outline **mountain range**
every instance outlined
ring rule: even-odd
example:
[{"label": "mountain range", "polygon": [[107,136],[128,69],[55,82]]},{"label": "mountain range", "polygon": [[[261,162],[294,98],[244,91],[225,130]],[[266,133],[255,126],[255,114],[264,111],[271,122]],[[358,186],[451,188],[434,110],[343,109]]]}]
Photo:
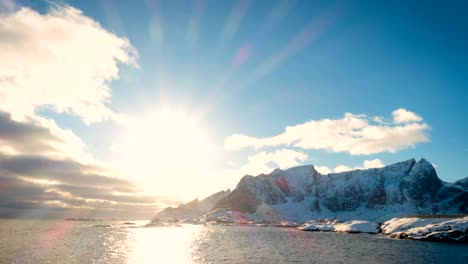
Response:
[{"label": "mountain range", "polygon": [[384,221],[394,217],[419,214],[468,214],[468,177],[452,183],[443,182],[438,176],[435,169],[431,163],[423,158],[418,161],[412,159],[383,167],[363,170],[355,170],[338,173],[321,174],[311,165],[295,167],[286,170],[276,169],[272,173],[255,176],[247,175],[242,178],[233,191],[227,190],[218,192],[202,200],[197,199],[176,208],[168,207],[157,214],[152,221],[172,219],[196,221],[202,217],[206,218],[212,211],[218,212],[236,212],[236,216],[241,214],[243,219],[259,222],[266,221],[293,221],[302,222],[312,219],[327,219],[350,220],[357,219],[377,221]]}]

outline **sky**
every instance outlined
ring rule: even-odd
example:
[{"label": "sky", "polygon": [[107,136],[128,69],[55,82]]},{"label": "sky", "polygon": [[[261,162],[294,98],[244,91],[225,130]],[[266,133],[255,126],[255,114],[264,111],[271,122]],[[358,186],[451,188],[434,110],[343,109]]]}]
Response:
[{"label": "sky", "polygon": [[216,1],[212,0],[182,1],[177,0],[111,1],[0,0],[0,217],[53,217],[150,218],[156,211],[211,194],[222,189],[233,189],[242,176],[268,173],[275,169],[311,164],[322,174],[385,166],[396,162],[424,157],[433,164],[442,180],[451,182],[467,177],[468,165],[468,74],[468,18],[466,1],[353,1],[260,0]]}]

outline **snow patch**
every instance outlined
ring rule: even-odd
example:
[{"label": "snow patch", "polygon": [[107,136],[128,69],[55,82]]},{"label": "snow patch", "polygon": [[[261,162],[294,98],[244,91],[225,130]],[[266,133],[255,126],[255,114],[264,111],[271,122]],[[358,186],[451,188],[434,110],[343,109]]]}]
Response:
[{"label": "snow patch", "polygon": [[354,220],[343,223],[336,221],[332,222],[328,221],[311,221],[306,223],[298,228],[299,230],[304,231],[319,231],[336,232],[359,233],[368,233],[375,234],[379,233],[380,229],[379,224],[375,222],[369,221],[358,220]]},{"label": "snow patch", "polygon": [[419,218],[415,217],[407,218],[394,218],[382,224],[382,233],[394,238],[403,238],[419,240],[445,241],[450,242],[468,242],[468,216],[461,218]]}]

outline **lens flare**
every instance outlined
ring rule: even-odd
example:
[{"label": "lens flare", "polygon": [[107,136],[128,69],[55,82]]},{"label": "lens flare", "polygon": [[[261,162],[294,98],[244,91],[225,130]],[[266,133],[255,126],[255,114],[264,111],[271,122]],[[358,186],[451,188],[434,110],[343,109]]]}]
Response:
[{"label": "lens flare", "polygon": [[309,45],[332,26],[337,20],[342,12],[343,6],[339,5],[335,5],[328,9],[317,18],[315,18],[301,31],[288,41],[284,48],[270,57],[261,64],[257,69],[243,84],[236,86],[238,91],[246,88],[261,78],[265,76],[281,65],[286,60],[299,52]]},{"label": "lens flare", "polygon": [[[284,18],[288,15],[290,11],[295,5],[297,1],[278,0],[272,8],[265,21],[253,37],[253,38],[240,47],[235,53],[231,61],[231,66],[214,85],[209,96],[208,96],[205,104],[205,108],[201,112],[207,113],[219,103],[231,95],[233,91],[227,91],[225,96],[221,97],[221,93],[227,85],[232,77],[239,68],[247,63],[251,57],[256,47],[261,45],[267,37],[282,20]],[[250,5],[250,1],[239,1],[234,7],[231,12],[223,32],[222,37],[221,48],[217,51],[220,52],[225,42],[231,39],[242,21]]]},{"label": "lens flare", "polygon": [[161,47],[163,43],[163,39],[164,33],[161,21],[160,8],[161,10],[160,1],[158,0],[145,0],[146,5],[148,9],[150,18],[148,29],[148,31],[150,38],[151,42],[155,45],[159,47]]},{"label": "lens flare", "polygon": [[226,42],[231,40],[236,33],[246,14],[249,8],[251,1],[249,0],[241,0],[236,3],[236,4],[232,9],[225,25],[221,36],[222,38],[222,43]]},{"label": "lens flare", "polygon": [[124,35],[128,35],[126,33],[125,27],[123,25],[121,17],[117,10],[112,1],[106,0],[100,0],[101,5],[104,11],[105,18],[110,27],[120,34]]},{"label": "lens flare", "polygon": [[197,42],[198,38],[199,30],[199,26],[201,18],[205,10],[207,1],[205,0],[197,0],[193,1],[193,13],[191,17],[190,18],[187,33],[187,40],[189,44],[189,45],[193,45]]}]

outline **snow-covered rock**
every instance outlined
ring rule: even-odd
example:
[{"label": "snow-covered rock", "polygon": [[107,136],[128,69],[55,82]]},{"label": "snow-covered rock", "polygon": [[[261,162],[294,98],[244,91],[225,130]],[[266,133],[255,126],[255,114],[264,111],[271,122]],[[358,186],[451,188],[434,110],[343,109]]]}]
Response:
[{"label": "snow-covered rock", "polygon": [[461,218],[420,218],[416,217],[402,218],[394,218],[386,222],[381,225],[382,233],[391,236],[389,237],[404,239],[402,238],[421,240],[441,241],[452,242],[468,242],[468,216]]},{"label": "snow-covered rock", "polygon": [[315,222],[311,222],[313,223],[308,223],[301,225],[303,226],[298,227],[298,230],[305,231],[320,231],[333,232],[337,230],[335,230],[335,226],[334,224]]},{"label": "snow-covered rock", "polygon": [[219,208],[205,214],[199,218],[199,223],[215,222],[220,223],[229,223],[244,224],[248,223],[248,221],[244,214],[236,211],[232,211],[228,209],[224,208]]},{"label": "snow-covered rock", "polygon": [[378,223],[369,221],[358,220],[349,221],[344,223],[336,222],[337,221],[332,222],[314,221],[308,222],[299,227],[298,230],[305,231],[317,231],[336,232],[359,233],[367,233],[376,234],[380,232],[380,228]]},{"label": "snow-covered rock", "polygon": [[349,221],[341,224],[337,224],[335,227],[335,231],[338,232],[359,233],[369,233],[376,234],[380,232],[380,227],[378,223],[370,221],[356,220],[352,220],[354,221]]},{"label": "snow-covered rock", "polygon": [[253,213],[257,211],[258,207],[262,204],[272,205],[277,204],[283,204],[289,202],[298,203],[302,201],[311,194],[311,188],[313,184],[313,175],[318,173],[312,165],[306,166],[295,167],[284,171],[276,168],[271,174],[262,174],[255,177],[248,175],[244,176],[232,193],[220,200],[216,207],[225,208],[230,208],[234,210],[249,213]]}]

